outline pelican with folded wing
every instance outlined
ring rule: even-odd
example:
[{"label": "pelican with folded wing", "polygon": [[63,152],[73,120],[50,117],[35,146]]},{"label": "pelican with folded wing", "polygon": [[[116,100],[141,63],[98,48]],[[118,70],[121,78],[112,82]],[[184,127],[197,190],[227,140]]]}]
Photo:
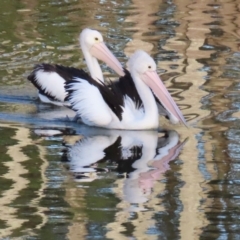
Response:
[{"label": "pelican with folded wing", "polygon": [[122,90],[118,88],[114,83],[110,88],[104,84],[96,81],[88,75],[82,76],[75,76],[72,80],[67,82],[65,87],[67,94],[66,100],[70,103],[71,108],[75,111],[78,117],[87,125],[112,129],[136,130],[151,129],[157,129],[159,125],[158,107],[155,98],[156,97],[174,122],[186,123],[183,115],[159,77],[156,71],[156,65],[153,59],[144,51],[138,50],[130,57],[128,64],[129,71],[125,69],[125,75],[118,80],[126,83],[131,82],[133,83],[141,100],[141,105],[136,99],[134,95],[124,95]]}]

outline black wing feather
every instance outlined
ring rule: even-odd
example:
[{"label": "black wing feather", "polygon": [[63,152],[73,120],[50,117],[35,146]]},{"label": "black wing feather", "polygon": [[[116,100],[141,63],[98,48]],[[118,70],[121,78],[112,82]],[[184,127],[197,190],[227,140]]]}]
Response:
[{"label": "black wing feather", "polygon": [[[120,92],[115,91],[111,91],[111,89],[105,84],[101,82],[101,83],[98,82],[94,80],[91,76],[84,72],[84,74],[79,78],[81,78],[87,81],[92,85],[98,88],[104,100],[110,108],[116,115],[119,119],[120,121],[122,120],[123,104],[123,99],[121,96]],[[65,101],[69,101],[71,97],[71,94],[76,90],[72,90],[71,88],[71,85],[78,82],[79,81],[75,78],[80,76],[74,76],[73,79],[65,83],[65,89],[67,93],[67,95],[65,99]],[[74,110],[77,110],[72,106],[70,107]]]},{"label": "black wing feather", "polygon": [[137,108],[141,108],[143,105],[142,106],[142,101],[139,95],[133,80],[129,71],[125,69],[124,70],[125,74],[124,76],[119,78],[119,81],[114,82],[108,87],[114,92],[121,95],[123,101],[124,96],[127,96],[131,98],[135,103]]},{"label": "black wing feather", "polygon": [[67,82],[71,80],[72,78],[76,76],[81,78],[85,74],[84,70],[71,67],[66,67],[61,65],[53,64],[42,63],[42,64],[36,64],[32,72],[28,77],[28,79],[39,91],[42,95],[44,95],[50,99],[56,101],[60,101],[55,96],[45,90],[42,85],[41,86],[38,80],[37,82],[37,73],[38,71],[49,72],[49,73],[54,72],[58,74],[61,77]]}]

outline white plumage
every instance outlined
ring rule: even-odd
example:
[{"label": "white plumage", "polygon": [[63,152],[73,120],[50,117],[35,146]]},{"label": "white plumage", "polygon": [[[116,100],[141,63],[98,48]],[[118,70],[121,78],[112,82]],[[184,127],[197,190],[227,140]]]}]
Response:
[{"label": "white plumage", "polygon": [[[66,92],[65,91],[64,84],[69,80],[76,76],[80,77],[86,74],[84,71],[79,69],[57,65],[43,63],[35,66],[33,72],[28,76],[28,80],[32,82],[39,91],[39,97],[42,102],[49,103],[56,105],[62,106],[67,104],[65,101]],[[117,73],[121,76],[125,75],[124,74],[123,69],[120,63],[110,51],[106,46],[103,41],[103,37],[98,31],[89,29],[84,29],[79,36],[79,40],[86,62],[88,68],[91,76],[95,81],[102,82],[104,81],[103,74],[99,64],[98,59],[104,62]]]},{"label": "white plumage", "polygon": [[171,114],[181,122],[186,123],[179,109],[156,73],[156,65],[152,58],[146,53],[142,51],[138,51],[129,59],[129,68],[131,75],[126,71],[126,73],[122,80],[127,81],[133,80],[139,95],[142,101],[142,107],[138,107],[136,102],[128,96],[120,96],[122,92],[109,92],[108,87],[99,84],[93,84],[92,79],[85,79],[75,78],[70,82],[66,84],[66,89],[68,93],[67,98],[72,108],[82,120],[87,125],[107,128],[112,129],[126,129],[130,130],[151,129],[157,129],[159,125],[158,112],[158,108],[153,93],[156,95],[159,100]]},{"label": "white plumage", "polygon": [[[45,92],[48,94],[53,96],[61,102],[57,103],[59,105],[64,105],[64,101],[66,96],[66,92],[64,88],[65,80],[65,79],[55,72],[46,72],[42,69],[40,69],[40,70],[36,72],[36,82],[40,85],[44,92]],[[41,80],[44,79],[44,82]]]},{"label": "white plumage", "polygon": [[111,111],[104,100],[103,99],[97,87],[88,83],[87,81],[83,79],[77,78],[77,82],[73,84],[69,85],[70,86],[69,90],[74,91],[69,99],[69,103],[75,108],[72,108],[76,111],[77,115],[81,116],[82,121],[86,124],[91,126],[95,126],[96,125],[101,127],[105,127],[109,125],[112,120],[112,115]]}]

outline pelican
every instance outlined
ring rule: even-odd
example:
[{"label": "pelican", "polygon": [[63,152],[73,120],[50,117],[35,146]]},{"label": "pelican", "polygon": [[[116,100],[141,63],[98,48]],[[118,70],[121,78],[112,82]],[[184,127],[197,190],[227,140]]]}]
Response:
[{"label": "pelican", "polygon": [[[35,65],[33,72],[28,76],[28,80],[39,90],[39,99],[43,102],[61,106],[68,105],[68,103],[64,101],[66,94],[64,87],[65,82],[69,81],[74,75],[81,76],[85,76],[86,73],[81,69],[78,69],[70,67],[66,67],[59,65],[54,65],[43,63]],[[120,63],[110,51],[106,46],[103,41],[103,37],[98,31],[89,29],[88,28],[83,30],[80,34],[79,38],[79,42],[89,70],[91,76],[95,81],[99,82],[104,82],[103,74],[98,62],[98,60],[102,60],[120,76],[124,75],[123,69]]]},{"label": "pelican", "polygon": [[83,123],[92,126],[101,127],[111,129],[137,130],[150,129],[157,129],[159,126],[158,109],[154,95],[155,95],[174,121],[186,124],[186,122],[181,112],[157,74],[156,69],[156,65],[153,59],[145,52],[141,50],[137,50],[131,57],[128,62],[129,71],[125,70],[125,76],[120,78],[120,81],[125,82],[130,82],[132,81],[135,86],[142,103],[140,106],[135,98],[128,95],[124,95],[114,84],[111,90],[105,85],[97,82],[86,74],[83,78],[80,76],[75,76],[71,81],[67,82],[65,88],[67,92],[66,100],[70,103],[70,107],[74,110]]}]

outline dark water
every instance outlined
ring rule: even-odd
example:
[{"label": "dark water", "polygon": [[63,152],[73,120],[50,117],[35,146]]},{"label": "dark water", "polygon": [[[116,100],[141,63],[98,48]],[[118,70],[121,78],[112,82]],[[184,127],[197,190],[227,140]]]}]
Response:
[{"label": "dark water", "polygon": [[[222,239],[239,239],[240,225],[240,192],[239,188],[240,178],[240,113],[240,83],[240,5],[238,1],[180,1],[140,0],[124,1],[79,1],[75,0],[61,1],[2,0],[0,10],[0,186],[0,239]],[[140,48],[149,52],[158,63],[159,73],[188,120],[190,127],[173,126],[161,119],[164,131],[154,132],[127,132],[105,131],[74,124],[69,122],[65,116],[74,116],[70,110],[45,105],[38,102],[36,91],[26,79],[34,64],[40,62],[47,62],[85,68],[85,64],[77,41],[80,31],[87,26],[100,31],[109,47],[120,60],[124,64],[131,53]],[[115,76],[103,65],[106,78]]]}]

